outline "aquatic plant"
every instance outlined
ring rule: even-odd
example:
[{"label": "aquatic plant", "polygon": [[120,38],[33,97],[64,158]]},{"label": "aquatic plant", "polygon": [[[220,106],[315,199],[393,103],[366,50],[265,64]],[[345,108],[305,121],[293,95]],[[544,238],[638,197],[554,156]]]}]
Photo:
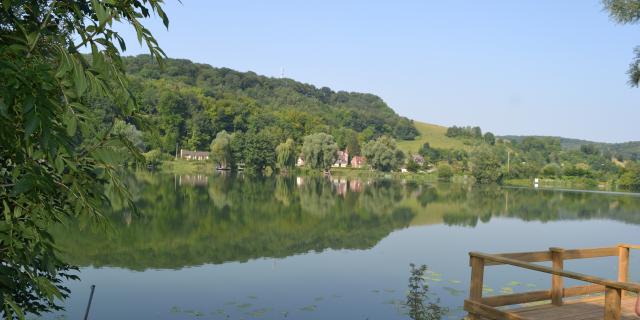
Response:
[{"label": "aquatic plant", "polygon": [[438,305],[439,299],[436,298],[435,301],[431,301],[431,297],[429,295],[429,287],[425,281],[424,276],[428,269],[426,265],[422,265],[418,267],[412,263],[410,265],[409,290],[407,294],[406,301],[404,305],[407,309],[407,313],[410,318],[416,320],[440,320],[449,310]]}]

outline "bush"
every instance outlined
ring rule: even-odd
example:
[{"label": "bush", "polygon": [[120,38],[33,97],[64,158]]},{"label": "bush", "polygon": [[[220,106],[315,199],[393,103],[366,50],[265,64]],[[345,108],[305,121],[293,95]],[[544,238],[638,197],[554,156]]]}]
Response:
[{"label": "bush", "polygon": [[553,163],[545,165],[542,169],[542,172],[543,176],[548,177],[558,177],[562,175],[562,168],[557,164]]},{"label": "bush", "polygon": [[481,147],[474,151],[472,159],[472,174],[478,183],[498,183],[502,181],[504,175],[501,169],[501,163],[499,157],[494,151],[487,147]]},{"label": "bush", "polygon": [[168,155],[164,154],[158,149],[154,149],[143,154],[145,159],[148,166],[156,167],[160,164],[162,160],[165,160],[169,158]]},{"label": "bush", "polygon": [[619,181],[619,185],[621,188],[633,191],[640,191],[640,165],[636,165],[625,170],[625,171],[621,176]]},{"label": "bush", "polygon": [[444,163],[439,165],[438,165],[437,169],[438,179],[442,181],[450,181],[453,176],[453,168],[449,165]]}]

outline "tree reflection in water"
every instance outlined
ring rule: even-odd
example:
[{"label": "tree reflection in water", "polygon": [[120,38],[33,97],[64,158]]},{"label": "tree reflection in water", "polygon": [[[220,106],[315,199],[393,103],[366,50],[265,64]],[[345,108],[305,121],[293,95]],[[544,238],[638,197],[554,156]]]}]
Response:
[{"label": "tree reflection in water", "polygon": [[57,226],[52,231],[70,262],[77,265],[114,266],[137,270],[152,268],[174,269],[208,263],[216,264],[267,257],[279,258],[312,251],[320,252],[327,249],[369,249],[393,231],[413,225],[434,224],[458,225],[472,227],[496,217],[506,217],[542,221],[604,218],[635,224],[640,223],[640,200],[637,196],[627,195],[550,191],[450,184],[422,185],[394,180],[364,180],[329,177],[282,177],[256,178],[221,175],[203,177],[175,176],[141,171],[127,174],[125,181],[141,212],[140,216],[133,215],[114,199],[108,216],[112,222],[113,232],[96,232],[88,228],[90,221],[69,221],[66,227]]}]

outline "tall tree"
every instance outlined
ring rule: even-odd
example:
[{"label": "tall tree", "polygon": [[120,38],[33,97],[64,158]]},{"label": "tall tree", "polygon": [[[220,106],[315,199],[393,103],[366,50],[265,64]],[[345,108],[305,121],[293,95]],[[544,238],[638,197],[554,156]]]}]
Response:
[{"label": "tall tree", "polygon": [[[0,197],[2,204],[0,223],[0,253],[2,257],[0,283],[0,315],[7,319],[24,318],[25,313],[36,314],[60,308],[59,303],[70,293],[62,284],[63,279],[73,277],[68,272],[72,267],[61,260],[47,231],[51,225],[68,216],[86,215],[100,219],[107,187],[130,203],[130,197],[115,172],[116,153],[124,147],[140,159],[139,151],[130,141],[112,133],[113,122],[103,131],[90,115],[92,110],[87,104],[91,97],[104,97],[114,102],[115,118],[134,120],[135,101],[130,94],[119,53],[126,49],[124,40],[111,26],[116,21],[133,26],[140,42],[146,43],[152,56],[160,60],[164,54],[151,34],[140,22],[155,12],[168,27],[168,20],[161,6],[162,0],[100,1],[39,1],[5,0],[0,7],[0,116]],[[78,53],[81,48],[89,49],[90,57]]]},{"label": "tall tree", "polygon": [[389,171],[398,169],[404,160],[404,155],[401,150],[398,150],[394,139],[386,136],[382,136],[376,140],[368,142],[363,148],[363,155],[366,157],[367,161],[374,169],[384,171]]},{"label": "tall tree", "polygon": [[338,147],[332,136],[325,133],[316,133],[303,138],[302,154],[307,165],[315,169],[328,170],[336,159],[336,154]]},{"label": "tall tree", "polygon": [[272,138],[264,131],[257,132],[249,131],[244,136],[244,148],[243,152],[246,168],[250,171],[257,173],[261,173],[268,166],[273,168],[275,164],[275,147]]},{"label": "tall tree", "polygon": [[212,142],[210,147],[212,160],[217,163],[218,167],[224,169],[233,168],[233,157],[231,145],[232,136],[223,130],[217,134],[215,139]]},{"label": "tall tree", "polygon": [[294,166],[296,159],[295,147],[295,143],[293,139],[289,138],[284,142],[278,145],[276,148],[277,165],[281,170],[285,170]]}]

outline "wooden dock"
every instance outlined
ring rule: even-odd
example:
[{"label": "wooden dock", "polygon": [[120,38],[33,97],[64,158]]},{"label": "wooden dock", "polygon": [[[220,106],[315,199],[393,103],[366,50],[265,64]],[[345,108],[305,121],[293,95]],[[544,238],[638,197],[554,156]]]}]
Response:
[{"label": "wooden dock", "polygon": [[[468,320],[484,320],[488,319],[501,320],[555,320],[594,319],[615,320],[640,319],[634,312],[636,298],[626,292],[640,293],[640,284],[628,281],[630,249],[640,249],[640,246],[624,244],[613,247],[567,250],[559,248],[552,248],[547,251],[498,254],[470,253],[471,278],[470,295],[463,306],[468,313]],[[483,297],[483,286],[485,266],[508,265],[549,274],[551,279],[551,289],[545,290],[487,297]],[[612,280],[564,270],[564,260],[609,257],[618,257],[618,280]],[[564,288],[563,278],[579,280],[588,283],[587,285]],[[534,262],[552,261],[552,267],[546,267]]]}]

